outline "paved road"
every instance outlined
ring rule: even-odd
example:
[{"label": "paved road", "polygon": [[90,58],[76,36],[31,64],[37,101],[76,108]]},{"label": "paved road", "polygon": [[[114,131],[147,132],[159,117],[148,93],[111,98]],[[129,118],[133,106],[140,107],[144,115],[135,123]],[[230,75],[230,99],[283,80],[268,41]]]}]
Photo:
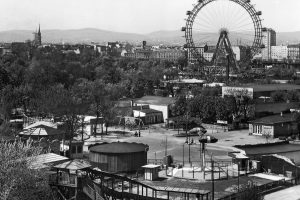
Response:
[{"label": "paved road", "polygon": [[[97,138],[91,137],[90,142],[85,144],[91,144],[104,141],[110,142],[117,141],[135,142],[142,143],[149,145],[148,159],[162,159],[166,155],[172,155],[175,160],[183,161],[183,152],[185,162],[189,162],[189,146],[190,148],[190,158],[192,162],[200,162],[200,146],[197,137],[192,137],[197,144],[189,145],[185,144],[186,139],[185,137],[181,138],[172,136],[178,132],[175,130],[169,130],[162,128],[158,125],[155,126],[152,126],[150,130],[141,130],[141,137],[134,137],[133,135],[134,131],[128,133],[126,137],[119,134],[113,134],[113,132],[120,130],[115,128],[109,128],[110,135],[102,138],[99,135]],[[221,160],[230,160],[232,159],[226,155],[230,152],[237,150],[232,146],[236,145],[249,144],[265,143],[267,141],[263,138],[258,136],[249,136],[248,130],[226,132],[209,129],[207,134],[212,135],[219,139],[218,143],[212,144],[207,144],[207,151],[206,156],[210,156],[212,154],[216,159]],[[87,146],[83,149],[87,152]]]}]

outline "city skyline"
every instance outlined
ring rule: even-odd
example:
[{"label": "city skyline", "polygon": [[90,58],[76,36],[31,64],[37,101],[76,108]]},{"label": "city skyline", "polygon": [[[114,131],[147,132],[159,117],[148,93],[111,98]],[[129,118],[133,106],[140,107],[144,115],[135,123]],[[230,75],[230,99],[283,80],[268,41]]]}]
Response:
[{"label": "city skyline", "polygon": [[[162,30],[178,30],[185,25],[186,11],[191,10],[197,1],[193,0],[163,0],[153,0],[149,1],[143,0],[116,0],[112,1],[106,0],[90,0],[86,1],[80,0],[44,0],[40,1],[34,0],[25,0],[21,1],[16,0],[4,1],[1,3],[3,11],[0,14],[0,31],[13,30],[35,30],[40,22],[43,29],[70,29],[93,28],[121,32],[145,34]],[[296,12],[300,5],[300,1],[294,0],[289,0],[285,1],[279,0],[252,0],[252,4],[256,4],[255,9],[262,11],[263,26],[271,28],[278,32],[287,32],[300,31],[300,25],[292,22],[300,18],[300,13]],[[293,23],[286,23],[289,21]]]}]

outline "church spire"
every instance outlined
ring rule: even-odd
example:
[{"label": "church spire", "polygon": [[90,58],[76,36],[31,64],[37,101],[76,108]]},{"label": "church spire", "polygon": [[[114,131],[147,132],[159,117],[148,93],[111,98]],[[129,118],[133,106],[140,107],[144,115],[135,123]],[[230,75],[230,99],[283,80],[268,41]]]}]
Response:
[{"label": "church spire", "polygon": [[39,25],[38,34],[41,35],[40,27],[40,23]]}]

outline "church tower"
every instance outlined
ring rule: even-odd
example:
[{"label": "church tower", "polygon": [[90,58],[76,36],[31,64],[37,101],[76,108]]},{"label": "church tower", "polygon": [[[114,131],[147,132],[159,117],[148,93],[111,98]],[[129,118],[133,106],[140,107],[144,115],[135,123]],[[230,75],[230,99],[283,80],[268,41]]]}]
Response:
[{"label": "church tower", "polygon": [[40,29],[40,23],[39,26],[38,31],[37,31],[32,34],[34,34],[34,38],[33,45],[36,46],[41,46],[42,42],[41,30]]},{"label": "church tower", "polygon": [[42,39],[40,27],[40,23],[39,26],[39,27],[37,35],[37,40],[39,47],[42,43]]}]

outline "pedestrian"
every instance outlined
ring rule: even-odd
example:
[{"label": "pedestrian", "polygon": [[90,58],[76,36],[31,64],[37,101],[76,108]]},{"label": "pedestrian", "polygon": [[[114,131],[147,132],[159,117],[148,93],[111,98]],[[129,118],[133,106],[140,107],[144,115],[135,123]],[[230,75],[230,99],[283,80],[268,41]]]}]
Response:
[{"label": "pedestrian", "polygon": [[139,135],[138,133],[139,137],[141,137],[141,133],[139,129]]}]

